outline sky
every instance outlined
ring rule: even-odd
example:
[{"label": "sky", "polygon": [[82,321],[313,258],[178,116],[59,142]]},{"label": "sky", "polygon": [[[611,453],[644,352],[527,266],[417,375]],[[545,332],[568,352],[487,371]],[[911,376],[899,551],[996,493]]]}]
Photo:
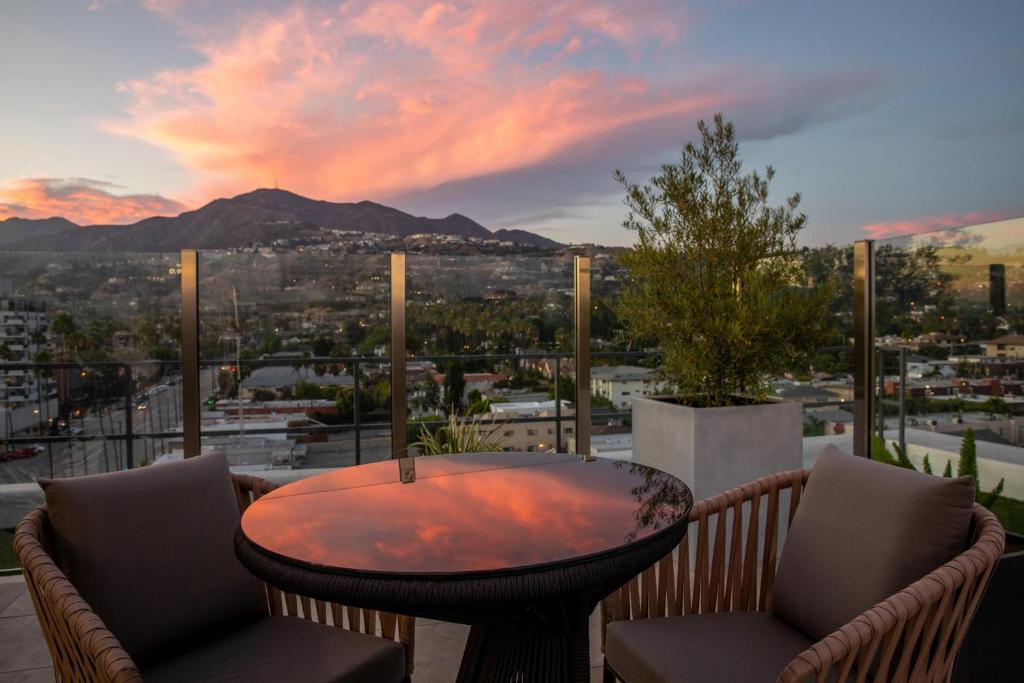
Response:
[{"label": "sky", "polygon": [[907,234],[1024,216],[1024,3],[1019,0],[860,2],[716,0],[484,0],[477,2],[418,0],[249,0],[2,0],[0,9],[0,218],[64,216],[80,224],[129,223],[151,215],[173,215],[218,198],[274,185],[310,197],[335,201],[375,200],[418,215],[464,214],[491,228],[523,228],[562,242],[632,243],[634,235],[621,226],[626,210],[612,171],[619,168],[635,183],[650,178],[696,135],[696,122],[720,112],[735,123],[745,170],[774,166],[773,203],[799,191],[809,221],[800,242],[812,245]]}]

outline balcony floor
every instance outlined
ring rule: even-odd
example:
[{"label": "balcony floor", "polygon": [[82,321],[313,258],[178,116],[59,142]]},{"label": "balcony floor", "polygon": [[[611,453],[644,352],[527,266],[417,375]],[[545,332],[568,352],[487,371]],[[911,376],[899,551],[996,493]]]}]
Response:
[{"label": "balcony floor", "polygon": [[[53,681],[52,662],[36,618],[31,601],[21,577],[1,577],[0,582],[0,679],[9,683]],[[455,678],[469,627],[463,625],[420,619],[416,629],[416,670],[413,676],[414,683],[448,683]],[[599,641],[598,620],[596,613],[591,620],[592,664],[591,682],[600,682],[602,658],[597,646]]]}]

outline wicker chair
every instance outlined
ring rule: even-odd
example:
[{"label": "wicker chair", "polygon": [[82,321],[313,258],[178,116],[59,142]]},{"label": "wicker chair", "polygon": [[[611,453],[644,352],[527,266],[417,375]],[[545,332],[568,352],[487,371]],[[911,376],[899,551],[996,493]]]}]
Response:
[{"label": "wicker chair", "polygon": [[[14,538],[14,549],[23,569],[26,582],[53,660],[57,680],[87,683],[100,682],[122,683],[142,681],[140,670],[118,640],[85,601],[51,557],[50,528],[46,507],[42,506],[27,515],[17,527]],[[288,615],[399,641],[405,652],[407,681],[412,674],[415,641],[414,620],[409,617],[328,603],[284,592],[264,584],[268,613],[272,615]],[[244,511],[252,502],[275,488],[275,484],[253,476],[232,474],[240,510]]]},{"label": "wicker chair", "polygon": [[[798,470],[765,477],[695,504],[690,515],[690,532],[677,549],[602,601],[601,648],[605,651],[607,626],[614,621],[741,611],[771,611],[781,529],[791,524],[810,471]],[[800,653],[779,672],[777,680],[785,683],[809,681],[949,681],[955,657],[1005,542],[1003,528],[991,512],[974,503],[970,547],[950,561],[865,612]],[[764,515],[765,525],[741,523],[745,513],[748,520]],[[605,682],[618,680],[606,661]],[[690,567],[691,541],[696,543],[694,567]],[[779,502],[788,490],[788,511]]]}]

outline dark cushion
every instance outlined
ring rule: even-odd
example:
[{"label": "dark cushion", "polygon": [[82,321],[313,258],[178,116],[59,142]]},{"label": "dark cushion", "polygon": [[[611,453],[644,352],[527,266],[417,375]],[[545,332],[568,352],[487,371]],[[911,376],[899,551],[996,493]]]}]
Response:
[{"label": "dark cushion", "polygon": [[108,474],[53,480],[39,480],[46,497],[55,561],[139,666],[192,642],[267,614],[257,580],[240,565],[234,554],[233,537],[241,517],[224,455],[211,454],[176,462]]},{"label": "dark cushion", "polygon": [[612,669],[627,683],[733,683],[774,681],[788,663],[812,644],[812,640],[766,612],[723,612],[716,613],[613,622],[608,626],[605,657]]},{"label": "dark cushion", "polygon": [[971,477],[948,479],[844,454],[832,446],[826,448],[813,468],[785,542],[774,585],[772,600],[772,613],[818,641],[879,602],[891,596],[967,549],[975,487]]},{"label": "dark cushion", "polygon": [[398,643],[381,638],[314,623],[296,617],[274,616],[245,626],[218,640],[204,643],[185,653],[142,669],[143,679],[148,683],[191,681],[213,682],[218,681],[276,682],[299,681],[311,683],[341,682],[348,683],[396,683],[405,677],[404,649]]}]

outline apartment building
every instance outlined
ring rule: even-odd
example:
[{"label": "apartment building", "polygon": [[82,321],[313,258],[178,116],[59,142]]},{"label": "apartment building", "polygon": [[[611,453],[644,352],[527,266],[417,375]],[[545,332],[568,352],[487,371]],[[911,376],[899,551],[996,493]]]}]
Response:
[{"label": "apartment building", "polygon": [[591,391],[594,396],[600,396],[609,400],[615,408],[631,408],[632,396],[641,396],[657,393],[659,385],[657,379],[657,375],[655,369],[626,365],[616,366],[596,366],[591,369]]}]

